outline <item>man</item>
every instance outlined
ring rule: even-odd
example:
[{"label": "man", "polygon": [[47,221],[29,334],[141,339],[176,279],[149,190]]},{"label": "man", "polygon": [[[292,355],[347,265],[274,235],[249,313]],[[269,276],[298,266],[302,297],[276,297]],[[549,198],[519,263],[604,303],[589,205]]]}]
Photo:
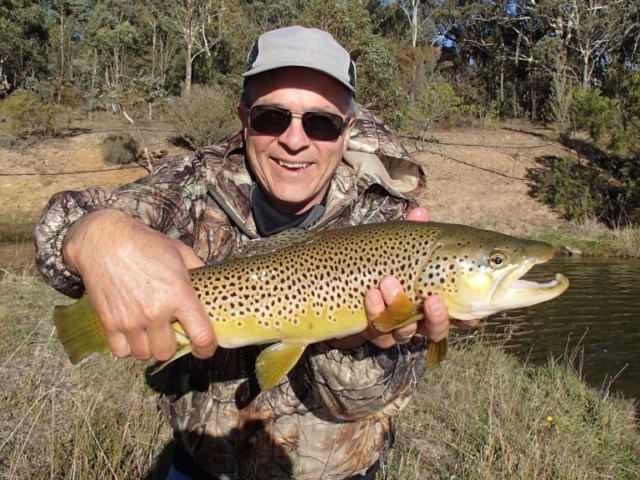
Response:
[{"label": "man", "polygon": [[[438,341],[448,335],[449,321],[441,299],[433,296],[425,302],[425,320],[385,335],[371,328],[361,334],[312,345],[292,372],[274,388],[260,393],[254,374],[254,362],[262,347],[254,346],[230,350],[216,349],[215,333],[190,285],[187,269],[224,259],[250,238],[268,236],[291,227],[318,229],[405,218],[428,221],[428,214],[404,194],[418,191],[425,179],[421,171],[392,140],[387,149],[397,148],[397,158],[373,155],[370,147],[348,152],[349,141],[373,142],[380,151],[386,128],[369,116],[364,130],[356,133],[355,67],[346,51],[326,32],[294,26],[262,34],[249,55],[243,94],[238,109],[243,131],[229,142],[170,160],[145,178],[111,192],[101,189],[61,193],[52,198],[36,230],[38,267],[53,286],[76,298],[86,290],[101,320],[114,355],[166,361],[177,349],[171,321],[180,321],[193,345],[193,355],[170,364],[171,370],[161,405],[179,440],[170,478],[270,479],[275,478],[323,479],[372,478],[393,441],[392,418],[407,402],[424,370],[424,355],[429,339]],[[368,319],[373,320],[402,289],[392,276],[364,297]]]}]

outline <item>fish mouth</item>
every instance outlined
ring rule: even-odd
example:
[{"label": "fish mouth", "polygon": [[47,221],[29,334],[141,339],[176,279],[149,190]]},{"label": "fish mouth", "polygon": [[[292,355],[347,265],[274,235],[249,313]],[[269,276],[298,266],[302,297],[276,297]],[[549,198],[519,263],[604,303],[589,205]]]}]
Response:
[{"label": "fish mouth", "polygon": [[507,274],[496,286],[491,296],[491,306],[498,306],[502,309],[522,308],[549,300],[553,299],[563,293],[569,287],[569,281],[564,275],[557,273],[554,279],[548,281],[538,282],[529,280],[525,280],[521,278],[536,264],[546,263],[547,259],[537,259],[524,263],[517,268]]}]

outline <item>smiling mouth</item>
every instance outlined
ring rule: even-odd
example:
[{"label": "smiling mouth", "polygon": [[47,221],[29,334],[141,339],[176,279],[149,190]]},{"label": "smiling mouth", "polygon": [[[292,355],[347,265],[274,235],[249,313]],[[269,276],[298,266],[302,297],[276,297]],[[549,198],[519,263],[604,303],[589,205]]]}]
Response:
[{"label": "smiling mouth", "polygon": [[280,160],[276,160],[279,166],[289,169],[297,170],[304,169],[310,166],[312,164],[308,163],[297,163],[287,162]]}]

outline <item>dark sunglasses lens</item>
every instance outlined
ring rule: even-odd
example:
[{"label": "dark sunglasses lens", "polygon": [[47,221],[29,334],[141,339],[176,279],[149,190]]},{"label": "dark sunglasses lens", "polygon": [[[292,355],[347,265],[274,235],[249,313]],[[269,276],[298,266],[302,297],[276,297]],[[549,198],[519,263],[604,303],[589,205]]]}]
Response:
[{"label": "dark sunglasses lens", "polygon": [[311,138],[323,141],[332,141],[337,139],[342,132],[343,120],[339,115],[322,112],[308,112],[303,115],[303,127],[307,135]]},{"label": "dark sunglasses lens", "polygon": [[250,111],[250,119],[251,127],[257,132],[269,135],[279,135],[285,132],[291,121],[291,115],[290,111],[276,107],[270,106],[254,106]]}]

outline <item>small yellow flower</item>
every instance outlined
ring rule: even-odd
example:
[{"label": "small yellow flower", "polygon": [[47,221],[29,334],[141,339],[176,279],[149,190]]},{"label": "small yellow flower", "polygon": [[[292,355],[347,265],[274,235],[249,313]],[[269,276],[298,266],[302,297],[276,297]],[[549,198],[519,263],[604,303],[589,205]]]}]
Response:
[{"label": "small yellow flower", "polygon": [[547,416],[547,420],[549,423],[553,423],[554,419],[554,417],[550,415]]}]

